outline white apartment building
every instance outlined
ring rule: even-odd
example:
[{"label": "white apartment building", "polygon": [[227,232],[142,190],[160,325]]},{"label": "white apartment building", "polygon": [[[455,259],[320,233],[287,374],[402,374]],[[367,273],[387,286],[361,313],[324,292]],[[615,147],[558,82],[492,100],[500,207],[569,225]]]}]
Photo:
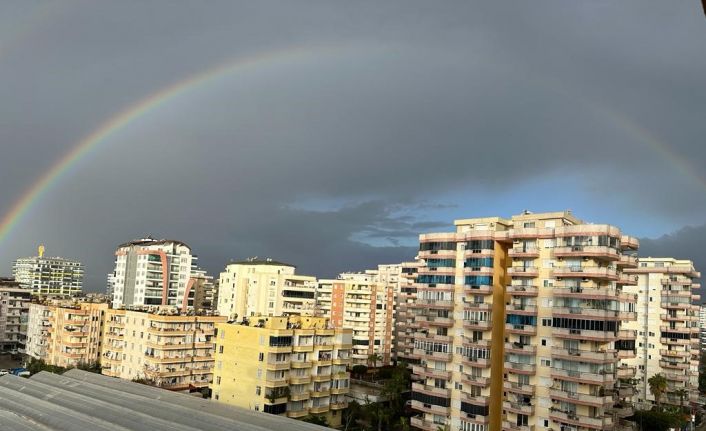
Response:
[{"label": "white apartment building", "polygon": [[23,353],[25,349],[27,326],[28,308],[31,297],[31,290],[20,287],[19,283],[9,279],[0,278],[0,351],[16,351],[19,353]]},{"label": "white apartment building", "polygon": [[126,306],[157,305],[167,305],[187,309],[194,294],[192,278],[200,278],[202,271],[196,267],[197,256],[192,255],[190,247],[183,242],[171,240],[157,240],[148,237],[144,239],[136,240],[120,245],[115,252],[116,260],[114,274],[107,280],[112,288],[112,304],[114,308]]},{"label": "white apartment building", "polygon": [[32,294],[36,296],[57,296],[62,297],[75,296],[81,293],[83,285],[84,265],[80,262],[59,257],[44,257],[44,248],[40,246],[38,256],[22,258],[17,259],[13,264],[13,277],[21,286],[32,290]]},{"label": "white apartment building", "polygon": [[295,266],[270,259],[251,258],[247,260],[229,263],[220,275],[218,293],[217,311],[222,316],[226,316],[233,320],[249,316],[315,315],[315,295],[317,283],[316,277],[295,274]]},{"label": "white apartment building", "polygon": [[624,271],[638,276],[638,285],[624,286],[624,292],[636,294],[638,299],[636,304],[637,320],[625,322],[624,328],[637,331],[636,350],[636,357],[625,359],[625,363],[636,369],[637,402],[643,409],[649,409],[656,402],[649,388],[648,379],[658,373],[666,377],[668,384],[667,394],[660,399],[662,403],[676,406],[687,405],[689,400],[696,401],[698,394],[698,370],[700,350],[699,307],[696,303],[700,298],[693,290],[701,286],[694,281],[700,276],[690,260],[680,260],[672,258],[640,258],[638,267]]},{"label": "white apartment building", "polygon": [[703,303],[699,308],[699,317],[700,339],[700,348],[703,353],[706,349],[706,307]]}]

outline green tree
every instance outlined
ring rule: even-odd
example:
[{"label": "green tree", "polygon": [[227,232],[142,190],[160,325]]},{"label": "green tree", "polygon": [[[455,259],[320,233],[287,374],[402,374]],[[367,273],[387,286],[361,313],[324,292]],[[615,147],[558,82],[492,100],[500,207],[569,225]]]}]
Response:
[{"label": "green tree", "polygon": [[352,367],[352,373],[358,377],[358,379],[362,379],[363,375],[367,374],[368,367],[364,365],[356,365]]},{"label": "green tree", "polygon": [[302,421],[322,426],[326,427],[330,426],[329,425],[325,417],[320,415],[314,415],[310,414],[303,418]]},{"label": "green tree", "polygon": [[682,410],[683,412],[684,406],[684,399],[688,396],[688,392],[683,388],[674,391],[675,395],[679,396],[680,402],[680,410]]},{"label": "green tree", "polygon": [[672,428],[680,428],[684,425],[683,414],[678,414],[656,410],[639,410],[634,413],[632,420],[638,425],[640,431],[666,431]]},{"label": "green tree", "polygon": [[662,395],[666,392],[667,388],[667,381],[665,377],[660,373],[658,373],[649,378],[648,381],[649,388],[655,399],[657,406],[661,406],[661,399]]},{"label": "green tree", "polygon": [[388,401],[390,415],[395,419],[402,416],[405,402],[403,394],[411,389],[411,380],[409,370],[402,365],[392,368],[391,378],[387,380],[383,383],[383,387],[381,391],[381,397]]},{"label": "green tree", "polygon": [[347,407],[343,414],[343,419],[342,423],[344,431],[348,431],[354,428],[357,428],[357,422],[362,418],[363,410],[361,405],[357,401],[353,400],[349,402]]},{"label": "green tree", "polygon": [[372,368],[377,368],[377,363],[383,359],[379,354],[375,353],[368,355],[368,365],[374,367]]}]

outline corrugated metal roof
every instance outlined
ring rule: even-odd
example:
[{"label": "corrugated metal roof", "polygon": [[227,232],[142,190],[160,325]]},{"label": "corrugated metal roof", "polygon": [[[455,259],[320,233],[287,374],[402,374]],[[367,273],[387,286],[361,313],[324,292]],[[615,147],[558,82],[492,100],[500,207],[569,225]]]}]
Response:
[{"label": "corrugated metal roof", "polygon": [[78,370],[71,370],[61,375],[41,372],[28,379],[10,375],[0,377],[0,430],[37,430],[58,431],[84,429],[112,431],[171,430],[182,431],[195,430],[214,431],[219,430],[255,431],[280,430],[285,428],[289,431],[321,431],[327,428],[287,418],[226,405],[210,400],[172,392],[136,383]]}]

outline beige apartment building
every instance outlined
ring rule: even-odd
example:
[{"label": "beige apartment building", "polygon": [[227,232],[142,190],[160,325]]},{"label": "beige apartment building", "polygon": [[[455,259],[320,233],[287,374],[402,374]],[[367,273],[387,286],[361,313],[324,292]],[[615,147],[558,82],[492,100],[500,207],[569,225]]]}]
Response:
[{"label": "beige apartment building", "polygon": [[32,303],[29,307],[29,311],[26,354],[33,358],[43,360],[48,364],[63,367],[74,367],[80,364],[95,364],[100,362],[100,352],[102,337],[103,319],[109,305],[105,303],[75,303],[59,300],[42,303]]},{"label": "beige apartment building", "polygon": [[419,327],[415,320],[415,316],[418,309],[413,306],[416,301],[417,295],[416,281],[419,268],[423,265],[421,261],[403,262],[400,266],[400,270],[401,274],[395,295],[395,335],[393,353],[393,357],[398,361],[403,362],[409,365],[419,364],[420,360],[419,356],[414,354],[414,339]]},{"label": "beige apartment building", "polygon": [[256,316],[239,323],[220,323],[217,328],[214,380],[211,385],[213,397],[217,401],[253,410],[296,418],[316,415],[325,417],[329,426],[338,427],[341,423],[342,412],[347,406],[346,395],[349,390],[349,375],[346,369],[351,364],[352,331],[348,329],[333,329],[326,318],[303,316],[274,317]]},{"label": "beige apartment building", "polygon": [[207,314],[183,313],[174,308],[161,308],[159,309],[111,309],[106,311],[105,317],[101,364],[103,374],[130,380],[141,379],[159,387],[171,390],[181,391],[205,388],[212,382],[214,359],[213,339],[216,323],[226,322],[226,318]]},{"label": "beige apartment building", "polygon": [[[389,364],[392,359],[392,348],[394,344],[394,312],[395,288],[393,284],[378,281],[378,274],[375,270],[362,273],[342,273],[336,280],[320,280],[316,297],[318,313],[331,320],[332,325],[337,328],[348,328],[352,330],[352,356],[354,364],[359,364],[377,366]],[[380,359],[374,363],[369,360],[373,355],[377,355]]]},{"label": "beige apartment building", "polygon": [[226,316],[232,320],[242,319],[242,317],[259,315],[270,316],[295,315],[313,315],[315,311],[315,296],[317,281],[315,277],[295,274],[295,266],[270,259],[261,259],[254,258],[243,261],[230,263],[220,275],[218,293],[217,310],[221,316]]},{"label": "beige apartment building", "polygon": [[623,269],[636,267],[636,259],[631,255],[638,246],[638,240],[609,225],[583,223],[569,212],[535,214],[527,212],[509,219],[495,217],[457,220],[455,232],[420,235],[419,257],[425,264],[418,269],[413,325],[418,328],[413,353],[421,362],[412,368],[417,381],[413,384],[412,407],[422,414],[412,419],[412,425],[421,429],[435,431],[441,427],[463,431],[616,430],[629,426],[621,419],[632,414],[630,400],[634,390],[629,383],[635,372],[634,368],[620,365],[620,359],[634,357],[636,332],[624,323],[635,320],[636,295],[624,291],[624,287],[636,284],[635,277],[625,273]]},{"label": "beige apartment building", "polygon": [[625,291],[638,295],[636,310],[638,320],[626,323],[625,327],[638,331],[636,357],[626,360],[627,364],[636,369],[637,395],[635,401],[647,410],[656,402],[649,389],[648,378],[661,373],[668,380],[668,393],[660,399],[663,404],[670,404],[675,406],[688,405],[690,401],[696,402],[698,397],[698,370],[700,350],[699,306],[698,302],[700,297],[693,291],[701,286],[696,281],[701,275],[695,269],[692,261],[669,258],[640,258],[638,267],[625,271],[638,277],[638,285],[626,286]]}]

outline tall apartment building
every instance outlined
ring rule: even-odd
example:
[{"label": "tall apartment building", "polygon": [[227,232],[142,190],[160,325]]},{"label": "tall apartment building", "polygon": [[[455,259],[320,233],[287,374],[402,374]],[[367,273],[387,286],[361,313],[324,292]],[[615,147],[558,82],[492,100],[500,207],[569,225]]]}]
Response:
[{"label": "tall apartment building", "polygon": [[82,292],[84,271],[83,263],[73,260],[66,259],[59,257],[44,257],[44,247],[40,246],[38,256],[17,259],[13,264],[13,274],[15,281],[19,282],[21,286],[32,290],[32,294],[36,296],[48,296],[63,297],[76,296]]},{"label": "tall apartment building", "polygon": [[526,212],[508,220],[496,217],[456,220],[456,232],[421,235],[419,257],[426,264],[418,270],[415,325],[419,326],[414,352],[421,361],[412,371],[418,381],[413,384],[412,407],[423,414],[412,419],[412,425],[425,430],[435,431],[441,426],[465,431],[598,430],[616,430],[626,425],[620,419],[633,413],[628,402],[633,393],[628,381],[634,376],[634,368],[620,366],[620,359],[634,356],[635,330],[625,330],[624,322],[635,319],[635,295],[623,291],[623,286],[635,284],[635,278],[624,273],[623,269],[636,266],[636,259],[625,252],[637,249],[638,239],[624,235],[614,226],[582,223],[569,212],[534,214]]},{"label": "tall apartment building", "polygon": [[421,358],[414,354],[414,337],[419,328],[415,322],[415,313],[417,309],[414,306],[417,294],[416,283],[418,269],[422,266],[422,262],[416,261],[414,262],[403,262],[400,269],[401,273],[399,284],[396,290],[395,297],[395,342],[393,350],[393,356],[398,361],[404,362],[410,365],[419,364]]},{"label": "tall apartment building", "polygon": [[32,358],[44,360],[48,364],[63,367],[74,367],[80,364],[92,364],[100,362],[100,353],[104,315],[108,308],[108,303],[84,303],[74,304],[58,301],[54,303],[33,303],[29,305],[29,312],[26,354]]},{"label": "tall apartment building", "polygon": [[[392,359],[392,347],[394,343],[394,307],[395,293],[394,284],[378,282],[378,275],[375,271],[362,273],[342,273],[336,280],[320,280],[316,299],[318,311],[321,315],[329,319],[336,328],[352,328],[353,344],[352,356],[354,364],[375,365],[379,366],[389,364]],[[377,355],[381,360],[373,364],[368,360],[373,355]]]},{"label": "tall apartment building", "polygon": [[115,270],[108,280],[109,285],[112,289],[113,298],[112,303],[114,308],[125,306],[149,306],[154,305],[175,306],[186,310],[193,301],[194,293],[192,289],[194,282],[191,278],[200,279],[204,274],[196,265],[197,257],[192,255],[190,247],[183,242],[170,240],[157,240],[149,238],[136,240],[120,245],[115,252],[116,258]]},{"label": "tall apartment building", "polygon": [[0,278],[0,351],[6,351],[24,353],[25,349],[27,327],[28,307],[31,297],[31,290],[21,287],[19,283],[11,279],[4,278]]},{"label": "tall apartment building", "polygon": [[699,308],[699,317],[700,339],[700,349],[702,352],[706,351],[706,305],[701,304]]},{"label": "tall apartment building", "polygon": [[667,379],[668,387],[667,394],[660,399],[662,403],[676,406],[688,405],[689,400],[696,402],[698,395],[698,371],[700,350],[699,307],[697,303],[700,297],[693,291],[701,286],[695,282],[701,275],[695,270],[692,261],[669,258],[639,258],[639,267],[625,271],[638,276],[638,283],[634,286],[626,286],[624,291],[638,295],[636,310],[638,320],[626,323],[625,327],[636,330],[638,334],[636,357],[624,361],[636,370],[637,403],[647,410],[656,402],[649,389],[648,378],[661,373]]},{"label": "tall apartment building", "polygon": [[105,316],[101,361],[103,374],[128,380],[143,379],[159,387],[177,391],[206,388],[212,380],[214,364],[214,333],[216,323],[226,322],[226,317],[179,312],[176,308],[162,308],[157,311],[155,306],[155,313],[147,309],[110,309],[106,311]]},{"label": "tall apartment building", "polygon": [[243,261],[234,262],[227,265],[224,272],[220,273],[217,309],[220,315],[229,317],[234,320],[248,316],[262,315],[267,316],[298,315],[313,315],[315,311],[315,295],[317,281],[315,277],[295,274],[295,266],[270,259],[261,259],[254,258]]},{"label": "tall apartment building", "polygon": [[345,369],[351,362],[352,332],[348,329],[332,329],[328,320],[320,317],[291,316],[287,317],[251,317],[244,323],[220,323],[217,328],[214,381],[211,385],[213,397],[217,401],[263,412],[297,418],[313,415],[324,415],[330,427],[338,427],[341,423],[342,412],[347,406],[346,395],[349,389],[349,375]]}]

